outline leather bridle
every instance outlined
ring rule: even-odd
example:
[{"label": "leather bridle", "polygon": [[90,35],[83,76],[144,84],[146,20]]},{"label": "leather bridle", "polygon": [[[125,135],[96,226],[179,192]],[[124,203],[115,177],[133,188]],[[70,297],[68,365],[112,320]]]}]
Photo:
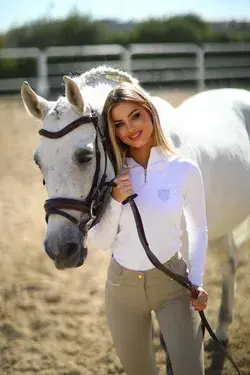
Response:
[{"label": "leather bridle", "polygon": [[[44,206],[46,214],[46,219],[47,223],[50,215],[55,214],[63,216],[77,226],[83,235],[87,235],[88,230],[93,226],[99,222],[106,208],[112,187],[114,185],[113,180],[106,182],[107,163],[108,155],[112,163],[113,158],[113,154],[109,144],[100,127],[98,121],[98,115],[91,109],[91,115],[85,115],[74,121],[58,132],[51,132],[44,129],[39,129],[39,134],[47,138],[54,139],[60,138],[82,125],[88,123],[93,123],[96,131],[95,144],[96,167],[91,188],[87,197],[85,200],[79,200],[68,198],[54,198],[46,200]],[[138,209],[134,200],[138,194],[133,194],[124,201],[123,204],[130,204],[134,217],[139,238],[148,258],[154,266],[164,273],[189,290],[196,299],[198,295],[196,287],[188,279],[169,270],[161,263],[150,249],[145,234],[142,220]],[[206,328],[210,335],[230,361],[239,375],[241,374],[235,362],[227,350],[217,337],[209,324],[203,311],[199,311],[200,316],[203,328],[203,335]],[[73,216],[61,209],[73,210],[89,214],[88,220],[78,220]],[[98,141],[99,136],[102,144],[105,157],[104,171],[100,179],[101,158]],[[82,261],[75,266],[83,265]]]}]

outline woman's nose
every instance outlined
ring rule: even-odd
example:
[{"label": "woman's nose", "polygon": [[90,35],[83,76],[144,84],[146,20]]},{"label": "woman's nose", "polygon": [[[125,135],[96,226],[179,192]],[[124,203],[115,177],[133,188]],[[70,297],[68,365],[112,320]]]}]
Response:
[{"label": "woman's nose", "polygon": [[135,130],[135,126],[133,124],[129,123],[127,123],[127,128],[130,132],[134,132]]}]

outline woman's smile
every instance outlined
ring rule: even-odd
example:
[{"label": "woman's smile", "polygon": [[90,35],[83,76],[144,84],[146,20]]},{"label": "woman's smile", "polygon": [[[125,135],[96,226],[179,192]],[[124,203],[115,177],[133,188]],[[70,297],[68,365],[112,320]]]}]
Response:
[{"label": "woman's smile", "polygon": [[138,131],[134,133],[129,137],[131,140],[138,140],[139,139],[141,134],[142,134],[142,131]]}]

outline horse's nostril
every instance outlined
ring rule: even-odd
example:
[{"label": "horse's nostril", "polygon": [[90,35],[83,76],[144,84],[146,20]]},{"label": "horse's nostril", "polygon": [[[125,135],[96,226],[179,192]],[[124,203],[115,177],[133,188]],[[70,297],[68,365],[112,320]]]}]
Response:
[{"label": "horse's nostril", "polygon": [[49,257],[53,260],[55,259],[53,258],[55,258],[50,246],[49,242],[46,240],[44,242],[44,247],[45,251]]},{"label": "horse's nostril", "polygon": [[65,256],[68,257],[74,256],[78,252],[78,248],[79,248],[78,244],[74,242],[70,242],[66,243],[63,247]]}]

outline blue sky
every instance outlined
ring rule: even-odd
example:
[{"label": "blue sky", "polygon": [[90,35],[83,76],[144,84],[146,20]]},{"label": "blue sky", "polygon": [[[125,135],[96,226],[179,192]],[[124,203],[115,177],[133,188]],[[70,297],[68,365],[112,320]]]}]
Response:
[{"label": "blue sky", "polygon": [[151,17],[169,16],[182,13],[191,12],[201,16],[206,20],[231,20],[233,19],[250,21],[250,0],[86,0],[0,0],[1,11],[0,26],[0,32],[5,31],[14,26],[18,26],[41,17],[60,18],[66,17],[71,10],[75,8],[81,13],[91,15],[94,19],[107,18],[111,18],[124,21],[127,20],[139,20]]}]

